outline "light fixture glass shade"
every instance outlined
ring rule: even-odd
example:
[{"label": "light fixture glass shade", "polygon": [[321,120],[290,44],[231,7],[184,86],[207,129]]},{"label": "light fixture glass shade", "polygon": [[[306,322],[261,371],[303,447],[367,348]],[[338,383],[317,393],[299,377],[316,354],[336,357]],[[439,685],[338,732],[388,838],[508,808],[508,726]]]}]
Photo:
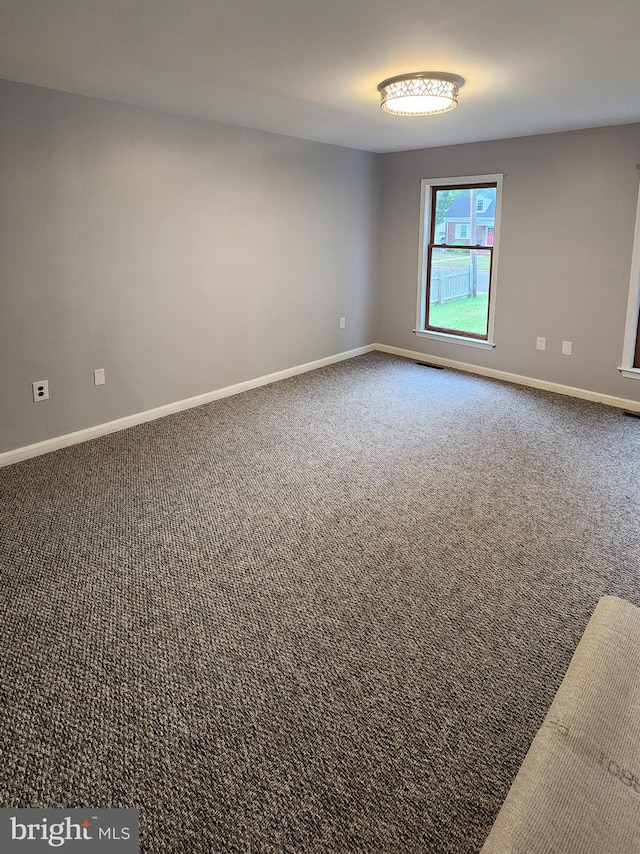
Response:
[{"label": "light fixture glass shade", "polygon": [[378,84],[378,90],[381,94],[381,108],[385,111],[393,114],[409,116],[413,115],[422,116],[450,111],[457,106],[459,88],[464,82],[462,77],[442,72],[419,72],[390,78]]}]

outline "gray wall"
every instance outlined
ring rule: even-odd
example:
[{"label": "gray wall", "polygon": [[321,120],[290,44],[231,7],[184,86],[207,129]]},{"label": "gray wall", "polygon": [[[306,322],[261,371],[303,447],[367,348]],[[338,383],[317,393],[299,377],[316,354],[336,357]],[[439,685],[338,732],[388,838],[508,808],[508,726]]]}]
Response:
[{"label": "gray wall", "polygon": [[[371,343],[375,340],[379,206],[379,158],[373,154],[150,111],[0,80],[0,451],[12,449]],[[31,381],[49,379],[51,400],[33,404]],[[93,387],[93,369],[106,368],[107,385]],[[339,330],[339,316],[347,317],[347,329]]]},{"label": "gray wall", "polygon": [[[638,190],[640,153],[640,124],[523,138],[383,155],[379,315],[379,342],[389,345],[634,400],[640,399],[640,382],[622,378],[617,370],[621,361]],[[495,351],[485,351],[415,337],[419,239],[420,179],[463,176],[504,172],[501,241],[495,321]],[[573,356],[561,356],[561,340],[573,340]],[[536,336],[546,336],[548,348],[543,352],[535,350]]]},{"label": "gray wall", "polygon": [[[623,397],[640,400],[640,383],[619,376],[638,185],[640,124],[376,156],[362,152],[0,81],[0,452],[101,423],[374,342]],[[420,178],[504,172],[502,239],[496,311],[496,350],[489,352],[414,337],[417,274]],[[52,400],[33,405],[30,382],[47,378]],[[107,385],[94,388],[93,369],[106,368]],[[559,354],[562,338],[574,341],[572,357]],[[537,335],[548,338],[545,353],[534,349]],[[347,316],[347,330],[338,329],[341,315]]]}]

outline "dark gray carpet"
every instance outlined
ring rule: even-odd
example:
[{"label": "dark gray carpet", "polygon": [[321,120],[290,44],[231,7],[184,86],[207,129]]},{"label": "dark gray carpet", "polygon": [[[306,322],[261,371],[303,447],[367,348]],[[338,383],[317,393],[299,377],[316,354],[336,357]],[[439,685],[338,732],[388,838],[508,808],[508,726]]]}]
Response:
[{"label": "dark gray carpet", "polygon": [[3,806],[140,807],[144,854],[263,852],[439,852],[478,852],[600,595],[612,592],[640,605],[640,423],[616,410],[449,371],[434,371],[394,357],[373,354],[0,470],[3,622],[1,627],[0,798]]}]

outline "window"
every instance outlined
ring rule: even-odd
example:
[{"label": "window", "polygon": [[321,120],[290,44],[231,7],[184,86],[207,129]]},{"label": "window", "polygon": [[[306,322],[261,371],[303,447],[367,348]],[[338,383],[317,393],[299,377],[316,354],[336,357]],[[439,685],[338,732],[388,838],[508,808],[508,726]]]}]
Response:
[{"label": "window", "polygon": [[421,248],[417,334],[425,337],[444,338],[471,346],[493,348],[493,313],[495,297],[502,175],[462,178],[423,180],[422,185]]},{"label": "window", "polygon": [[627,313],[622,362],[620,372],[627,378],[640,379],[640,194],[639,194],[636,218],[635,233],[631,265],[631,271]]}]

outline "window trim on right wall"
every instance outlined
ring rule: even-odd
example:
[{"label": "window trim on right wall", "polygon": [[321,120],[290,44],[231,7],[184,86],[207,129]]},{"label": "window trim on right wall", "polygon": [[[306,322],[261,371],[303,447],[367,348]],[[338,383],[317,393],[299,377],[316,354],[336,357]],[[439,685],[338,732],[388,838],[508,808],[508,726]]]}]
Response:
[{"label": "window trim on right wall", "polygon": [[[413,331],[417,337],[443,341],[481,349],[495,349],[494,333],[495,312],[500,235],[500,229],[502,214],[502,197],[503,173],[456,177],[444,177],[421,180],[420,223],[420,238],[416,327]],[[487,332],[486,338],[475,337],[431,330],[425,327],[426,302],[428,290],[427,281],[427,261],[432,211],[432,188],[476,185],[494,184],[496,188],[496,211],[492,249],[491,279],[490,283]]]},{"label": "window trim on right wall", "polygon": [[640,192],[639,190],[631,265],[630,283],[622,361],[619,369],[624,377],[640,380]]}]

